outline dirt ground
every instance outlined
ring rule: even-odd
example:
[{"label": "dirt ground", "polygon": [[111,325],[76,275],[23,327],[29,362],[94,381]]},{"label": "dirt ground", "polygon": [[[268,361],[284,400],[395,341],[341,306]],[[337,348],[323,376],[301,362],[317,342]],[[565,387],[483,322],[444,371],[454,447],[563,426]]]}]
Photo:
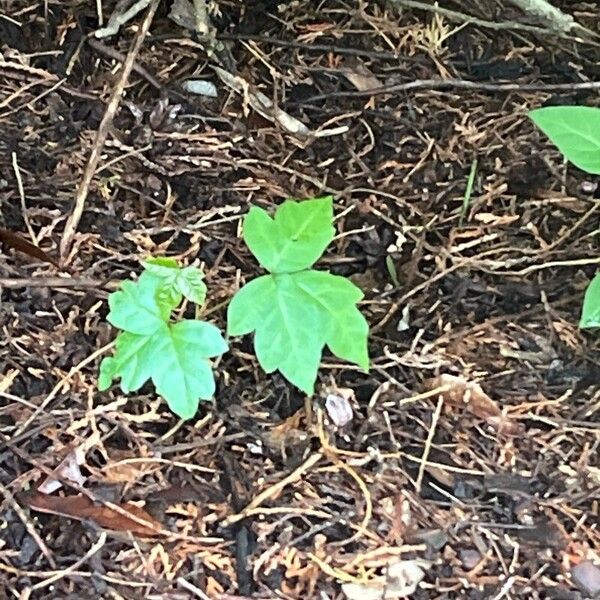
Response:
[{"label": "dirt ground", "polygon": [[[600,42],[582,35],[561,36],[501,0],[446,0],[442,7],[464,14],[454,20],[432,10],[395,7],[383,1],[219,1],[210,5],[212,30],[204,38],[168,16],[172,2],[161,1],[100,149],[95,137],[147,8],[110,37],[94,38],[100,9],[106,24],[115,2],[0,0],[0,226],[31,240],[56,259],[88,159],[95,149],[102,151],[79,222],[59,268],[5,245],[0,256],[0,598],[213,598],[358,599],[410,597],[415,599],[592,598],[599,584],[599,450],[600,364],[598,332],[577,329],[583,293],[597,266],[600,199],[597,180],[566,164],[526,116],[529,109],[546,104],[600,104],[592,83],[600,73]],[[98,364],[115,334],[106,321],[108,292],[140,271],[140,260],[154,254],[202,263],[210,293],[200,316],[224,328],[227,302],[243,283],[261,272],[239,235],[240,220],[252,203],[270,209],[286,199],[333,194],[339,234],[318,266],[349,277],[366,292],[361,308],[371,324],[369,374],[325,355],[316,394],[309,400],[278,375],[265,375],[256,364],[250,338],[230,340],[232,351],[216,362],[216,401],[202,404],[196,418],[181,424],[149,386],[132,395],[96,391]],[[554,1],[591,31],[600,31],[596,2]],[[354,418],[339,428],[324,404],[328,394],[349,398]],[[190,94],[184,86],[192,78],[214,83],[217,97]],[[286,114],[255,111],[259,92]],[[289,132],[290,116],[305,125],[308,136]],[[225,84],[215,65],[237,78],[238,89]],[[473,193],[464,194],[473,167]],[[468,24],[466,14],[486,22]]]}]

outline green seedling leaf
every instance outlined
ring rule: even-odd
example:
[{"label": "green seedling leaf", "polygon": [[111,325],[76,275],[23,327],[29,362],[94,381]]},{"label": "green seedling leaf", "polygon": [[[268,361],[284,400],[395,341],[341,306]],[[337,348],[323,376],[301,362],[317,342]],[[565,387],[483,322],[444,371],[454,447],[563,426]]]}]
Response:
[{"label": "green seedling leaf", "polygon": [[252,207],[244,220],[243,233],[244,239],[251,251],[263,267],[271,273],[290,273],[309,268],[317,261],[333,238],[335,233],[333,225],[333,201],[332,196],[300,202],[289,200],[283,203],[276,211],[273,219],[260,207]]},{"label": "green seedling leaf", "polygon": [[323,349],[326,343],[333,354],[357,364],[367,371],[369,363],[367,345],[368,323],[355,305],[363,297],[362,292],[347,279],[324,272],[307,270],[290,274],[266,275],[252,281],[241,289],[231,302],[228,309],[228,333],[232,336],[255,332],[254,344],[257,358],[262,368],[268,373],[278,370],[292,383],[307,394],[313,393],[315,383]]},{"label": "green seedling leaf", "polygon": [[215,381],[208,358],[217,356],[227,351],[227,344],[216,327],[207,323],[191,320],[185,320],[174,324],[165,324],[150,335],[140,335],[124,332],[117,337],[115,354],[103,360],[100,367],[99,388],[102,391],[108,388],[116,377],[121,377],[121,389],[126,393],[138,390],[148,379],[152,379],[157,391],[167,402],[171,410],[183,419],[192,418],[198,409],[199,399],[209,400],[215,392]]},{"label": "green seedling leaf", "polygon": [[117,337],[115,353],[101,362],[98,383],[100,391],[108,389],[115,378],[120,378],[120,386],[124,393],[135,391],[151,378],[157,391],[167,402],[172,411],[183,419],[190,419],[197,411],[199,400],[208,400],[214,395],[215,383],[209,359],[221,355],[229,348],[218,329],[211,324],[194,320],[184,320],[174,323],[170,321],[171,313],[181,301],[182,295],[199,297],[198,281],[204,286],[197,269],[182,269],[168,259],[159,259],[162,262],[148,261],[149,266],[137,282],[127,281],[122,284],[121,289],[109,296],[109,322],[123,330]]},{"label": "green seedling leaf", "polygon": [[553,106],[536,109],[529,112],[529,116],[533,121],[550,139],[564,156],[577,167],[589,173],[600,174],[600,109],[586,106]]},{"label": "green seedling leaf", "polygon": [[[147,272],[162,280],[162,285],[172,294],[173,300],[181,294],[189,300],[199,305],[203,304],[205,300],[207,288],[203,280],[203,273],[197,268],[192,266],[182,267],[173,259],[165,257],[157,257],[146,260],[143,264]],[[178,304],[180,300],[175,303]]]},{"label": "green seedling leaf", "polygon": [[593,328],[600,327],[600,274],[598,272],[589,284],[585,294],[580,323],[580,328]]},{"label": "green seedling leaf", "polygon": [[108,301],[110,309],[107,319],[113,326],[128,332],[141,335],[150,335],[168,321],[171,312],[179,302],[169,294],[165,295],[161,294],[161,280],[148,273],[143,273],[137,282],[129,281],[123,282],[120,290],[111,294]]},{"label": "green seedling leaf", "polygon": [[273,219],[261,208],[251,208],[244,221],[244,239],[261,264],[272,273],[249,282],[235,295],[228,308],[228,334],[234,336],[254,333],[254,346],[260,366],[268,373],[278,370],[292,383],[307,394],[313,393],[323,349],[327,345],[330,351],[338,357],[355,363],[368,371],[369,361],[367,346],[368,324],[356,305],[363,297],[361,290],[345,278],[328,273],[309,269],[321,255],[334,236],[333,219],[333,199],[329,197],[301,202],[287,201],[277,210]]}]

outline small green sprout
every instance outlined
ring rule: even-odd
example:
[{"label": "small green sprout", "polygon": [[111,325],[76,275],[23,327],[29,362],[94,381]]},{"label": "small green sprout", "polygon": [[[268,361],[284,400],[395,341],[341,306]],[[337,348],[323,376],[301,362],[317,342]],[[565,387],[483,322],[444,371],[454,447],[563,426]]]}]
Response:
[{"label": "small green sprout", "polygon": [[194,267],[181,268],[175,260],[167,258],[153,258],[144,263],[145,269],[137,281],[124,281],[120,289],[109,296],[110,311],[107,318],[112,325],[122,330],[116,338],[116,350],[113,356],[104,358],[100,366],[98,385],[100,392],[108,389],[115,378],[120,377],[120,387],[124,393],[138,390],[150,378],[158,394],[164,398],[172,411],[183,419],[190,419],[196,413],[200,399],[208,401],[215,393],[215,382],[209,359],[225,353],[229,349],[217,327],[205,322],[187,319],[171,322],[171,315],[184,298],[198,304],[204,303],[206,289],[200,270]]},{"label": "small green sprout", "polygon": [[333,201],[331,196],[299,202],[288,200],[277,209],[273,218],[262,208],[252,207],[244,220],[243,227],[244,240],[261,265],[270,273],[252,280],[236,293],[228,308],[228,335],[239,336],[254,332],[254,348],[260,365],[268,373],[278,370],[293,384],[307,394],[313,393],[323,349],[326,344],[332,353],[367,370],[369,365],[367,344],[368,324],[356,305],[363,297],[362,291],[346,278],[311,268],[334,238],[333,215]]},{"label": "small green sprout", "polygon": [[474,185],[476,173],[478,162],[476,157],[472,162],[468,178],[464,196],[460,214],[459,222],[459,226],[462,227],[464,219],[469,208],[470,203],[472,195]]}]

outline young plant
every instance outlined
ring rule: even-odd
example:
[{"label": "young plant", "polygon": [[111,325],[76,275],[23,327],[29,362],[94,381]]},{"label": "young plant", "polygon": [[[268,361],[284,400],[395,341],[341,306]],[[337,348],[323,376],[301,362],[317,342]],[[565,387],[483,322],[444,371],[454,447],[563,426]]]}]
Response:
[{"label": "young plant", "polygon": [[[557,147],[566,159],[585,172],[592,174],[600,174],[600,108],[581,106],[552,106],[531,110],[528,115],[532,120],[548,137]],[[600,273],[597,273],[588,286],[585,295],[580,321],[580,327],[585,328],[600,327]]]},{"label": "young plant", "polygon": [[109,295],[110,311],[106,320],[123,331],[116,337],[116,350],[113,356],[104,358],[101,363],[98,384],[100,391],[108,389],[115,378],[120,377],[120,387],[124,393],[138,390],[150,378],[158,394],[164,398],[172,411],[183,419],[190,419],[196,413],[200,399],[209,400],[215,392],[215,383],[209,359],[227,351],[228,347],[217,327],[205,322],[187,319],[171,322],[171,312],[181,304],[183,297],[199,305],[205,301],[206,289],[200,270],[194,267],[181,268],[175,260],[167,258],[153,258],[144,263],[145,270],[136,282],[128,281],[122,282],[121,289]]},{"label": "young plant", "polygon": [[298,202],[288,200],[277,209],[273,218],[262,208],[252,207],[245,218],[243,225],[243,237],[253,255],[270,274],[252,280],[236,293],[228,308],[228,335],[237,336],[254,332],[254,347],[259,364],[268,373],[279,370],[284,377],[307,394],[312,395],[324,345],[339,358],[355,363],[367,371],[369,364],[367,344],[368,324],[356,305],[363,297],[362,291],[346,278],[310,269],[334,238],[333,215],[333,198],[326,197]]}]

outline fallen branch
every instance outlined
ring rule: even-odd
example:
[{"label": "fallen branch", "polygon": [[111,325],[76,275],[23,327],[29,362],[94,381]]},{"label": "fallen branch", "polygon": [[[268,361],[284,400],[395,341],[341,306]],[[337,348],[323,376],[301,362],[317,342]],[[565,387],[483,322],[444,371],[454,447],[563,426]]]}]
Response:
[{"label": "fallen branch", "polygon": [[441,7],[436,4],[430,4],[416,0],[388,0],[389,3],[395,6],[402,6],[435,13],[444,17],[451,21],[465,23],[489,29],[498,30],[518,30],[541,34],[556,33],[545,28],[533,25],[523,24],[510,21],[490,21],[478,18],[468,14]]},{"label": "fallen branch", "polygon": [[509,0],[509,2],[526,13],[546,21],[553,31],[563,34],[570,34],[577,32],[596,37],[599,35],[584,27],[575,21],[572,16],[563,12],[545,0]]},{"label": "fallen branch", "polygon": [[369,90],[359,90],[334,92],[313,96],[305,100],[306,103],[324,99],[344,97],[368,97],[383,94],[415,90],[431,90],[460,89],[497,92],[509,92],[513,91],[526,92],[555,92],[559,91],[570,92],[589,90],[590,91],[600,90],[600,81],[557,84],[543,84],[499,83],[479,82],[457,79],[424,79],[383,86]]},{"label": "fallen branch", "polygon": [[132,19],[145,8],[150,4],[152,0],[139,0],[127,8],[125,7],[131,3],[127,0],[121,0],[117,5],[110,17],[106,27],[98,29],[94,32],[95,38],[104,38],[114,35],[119,32],[120,27]]},{"label": "fallen branch", "polygon": [[30,287],[40,288],[41,287],[62,289],[71,288],[93,288],[109,290],[117,290],[120,284],[118,281],[103,281],[95,279],[56,277],[38,277],[16,278],[0,278],[0,288],[15,289]]},{"label": "fallen branch", "polygon": [[143,41],[148,32],[157,7],[161,0],[152,0],[150,6],[142,24],[136,35],[135,39],[123,65],[120,77],[113,91],[104,115],[98,129],[92,150],[85,168],[81,182],[77,191],[74,209],[66,223],[60,246],[61,259],[66,260],[75,233],[83,212],[87,195],[107,137],[109,129],[122,97],[126,83],[132,70]]}]

